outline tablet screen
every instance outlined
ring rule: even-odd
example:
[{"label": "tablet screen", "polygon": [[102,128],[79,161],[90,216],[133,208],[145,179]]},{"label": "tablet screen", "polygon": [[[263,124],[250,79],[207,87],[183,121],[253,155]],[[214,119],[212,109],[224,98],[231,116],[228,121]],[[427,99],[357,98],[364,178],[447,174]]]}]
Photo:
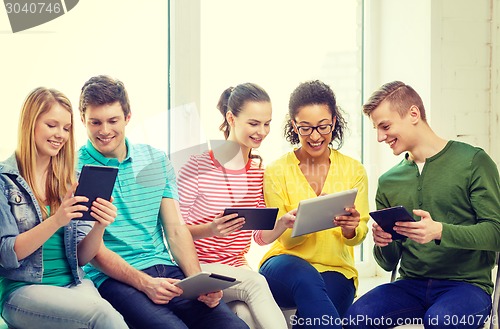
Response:
[{"label": "tablet screen", "polygon": [[200,272],[175,283],[173,284],[183,289],[183,294],[180,296],[187,299],[197,299],[200,295],[209,293],[225,289],[241,282],[235,279],[235,278],[213,273],[204,272]]},{"label": "tablet screen", "polygon": [[347,213],[345,209],[353,206],[357,193],[357,188],[352,189],[335,193],[316,197],[299,202],[296,218],[291,236],[294,237],[335,227],[333,221],[336,216],[346,215]]},{"label": "tablet screen", "polygon": [[84,165],[79,178],[79,183],[74,194],[76,196],[84,196],[89,198],[89,202],[81,203],[89,208],[89,211],[83,212],[83,216],[79,218],[75,218],[75,220],[79,220],[96,221],[90,214],[90,209],[93,201],[99,197],[106,200],[110,200],[118,171],[118,168],[114,167],[90,165]]},{"label": "tablet screen", "polygon": [[270,208],[226,208],[223,215],[225,216],[230,214],[237,213],[238,217],[245,217],[245,222],[241,230],[272,230],[275,224],[278,212],[278,208],[268,207]]},{"label": "tablet screen", "polygon": [[370,215],[384,231],[391,234],[393,240],[404,239],[407,237],[398,233],[393,230],[396,221],[415,221],[412,215],[402,206],[394,206],[396,207],[387,208],[371,212],[370,211]]}]

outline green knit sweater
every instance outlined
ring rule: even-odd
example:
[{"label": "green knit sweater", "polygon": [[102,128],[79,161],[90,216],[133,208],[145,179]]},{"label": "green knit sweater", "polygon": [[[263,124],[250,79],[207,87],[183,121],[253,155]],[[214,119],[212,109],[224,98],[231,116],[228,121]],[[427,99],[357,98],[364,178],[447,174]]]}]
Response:
[{"label": "green knit sweater", "polygon": [[493,288],[491,270],[495,262],[495,251],[500,251],[500,183],[498,170],[495,163],[482,149],[456,141],[449,141],[443,150],[427,160],[420,174],[416,164],[408,159],[408,155],[398,164],[380,177],[376,199],[378,209],[400,205],[405,206],[411,213],[411,209],[421,209],[429,212],[433,220],[443,223],[442,240],[419,244],[409,239],[395,241],[385,247],[374,247],[374,253],[377,263],[386,270],[392,270],[401,258],[399,274],[402,279],[445,279],[463,281],[476,285],[491,295]]}]

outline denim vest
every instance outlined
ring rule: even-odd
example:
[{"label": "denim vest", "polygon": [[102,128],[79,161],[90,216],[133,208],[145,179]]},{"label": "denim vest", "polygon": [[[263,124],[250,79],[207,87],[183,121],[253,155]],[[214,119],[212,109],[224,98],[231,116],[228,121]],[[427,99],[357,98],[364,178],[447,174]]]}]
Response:
[{"label": "denim vest", "polygon": [[[15,156],[14,154],[5,161],[0,163],[0,275],[11,280],[30,282],[36,283],[41,282],[43,273],[43,263],[42,246],[29,256],[19,261],[14,250],[15,239],[18,235],[31,229],[42,222],[42,212],[33,192],[26,182],[20,175]],[[76,284],[80,283],[85,274],[78,265],[77,256],[77,245],[91,229],[92,225],[87,222],[72,220],[64,229],[64,237],[65,253]]]}]

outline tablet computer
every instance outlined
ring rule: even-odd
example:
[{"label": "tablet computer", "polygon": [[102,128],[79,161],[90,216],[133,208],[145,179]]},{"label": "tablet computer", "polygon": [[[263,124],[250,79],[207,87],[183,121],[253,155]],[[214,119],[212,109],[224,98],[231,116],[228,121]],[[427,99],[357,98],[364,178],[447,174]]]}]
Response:
[{"label": "tablet computer", "polygon": [[91,165],[84,165],[82,168],[79,179],[79,183],[74,194],[76,196],[86,196],[90,201],[79,203],[88,207],[89,211],[83,212],[83,216],[79,218],[74,218],[77,220],[96,221],[90,214],[90,209],[93,201],[94,201],[99,197],[106,200],[110,200],[114,186],[118,171],[118,167],[114,167]]},{"label": "tablet computer", "polygon": [[369,213],[374,220],[384,231],[391,234],[393,240],[405,239],[406,236],[399,234],[393,230],[394,225],[395,227],[395,222],[402,221],[415,221],[412,215],[402,206],[394,206],[396,207],[387,208],[375,211]]},{"label": "tablet computer", "polygon": [[268,207],[270,208],[245,208],[225,208],[223,215],[225,216],[231,214],[237,213],[238,217],[235,218],[244,217],[245,221],[241,230],[272,230],[275,224],[278,212],[278,208]]},{"label": "tablet computer", "polygon": [[225,289],[229,287],[237,284],[241,282],[232,277],[230,277],[218,274],[206,272],[200,272],[175,283],[173,284],[179,287],[183,290],[181,297],[188,299],[197,299],[201,295]]},{"label": "tablet computer", "polygon": [[354,202],[357,194],[357,189],[356,188],[348,190],[321,196],[314,198],[300,201],[298,207],[296,217],[291,236],[294,237],[335,227],[333,221],[334,217],[348,214],[345,210],[345,208],[354,206]]}]

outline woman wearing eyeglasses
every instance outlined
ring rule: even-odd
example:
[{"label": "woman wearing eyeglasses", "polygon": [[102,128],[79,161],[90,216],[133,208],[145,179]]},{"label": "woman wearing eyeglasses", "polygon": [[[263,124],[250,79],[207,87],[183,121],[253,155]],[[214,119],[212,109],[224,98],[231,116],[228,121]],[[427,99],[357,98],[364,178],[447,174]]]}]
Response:
[{"label": "woman wearing eyeglasses", "polygon": [[[266,207],[279,207],[278,218],[282,218],[273,231],[259,231],[255,240],[262,245],[275,241],[261,262],[260,273],[266,277],[274,297],[280,307],[297,308],[297,313],[290,320],[295,329],[305,326],[309,328],[341,328],[342,317],[353,301],[358,283],[354,259],[354,247],[363,241],[367,233],[368,209],[368,191],[366,171],[360,162],[344,155],[332,147],[335,142],[339,149],[343,142],[345,123],[333,92],[329,86],[320,81],[309,81],[299,85],[291,95],[289,102],[289,119],[285,127],[285,139],[298,147],[284,155],[266,168],[264,176],[264,192]],[[291,236],[297,205],[302,200],[346,190],[357,187],[358,191],[354,207],[345,209],[352,215],[332,218],[337,227],[292,238]]]}]

